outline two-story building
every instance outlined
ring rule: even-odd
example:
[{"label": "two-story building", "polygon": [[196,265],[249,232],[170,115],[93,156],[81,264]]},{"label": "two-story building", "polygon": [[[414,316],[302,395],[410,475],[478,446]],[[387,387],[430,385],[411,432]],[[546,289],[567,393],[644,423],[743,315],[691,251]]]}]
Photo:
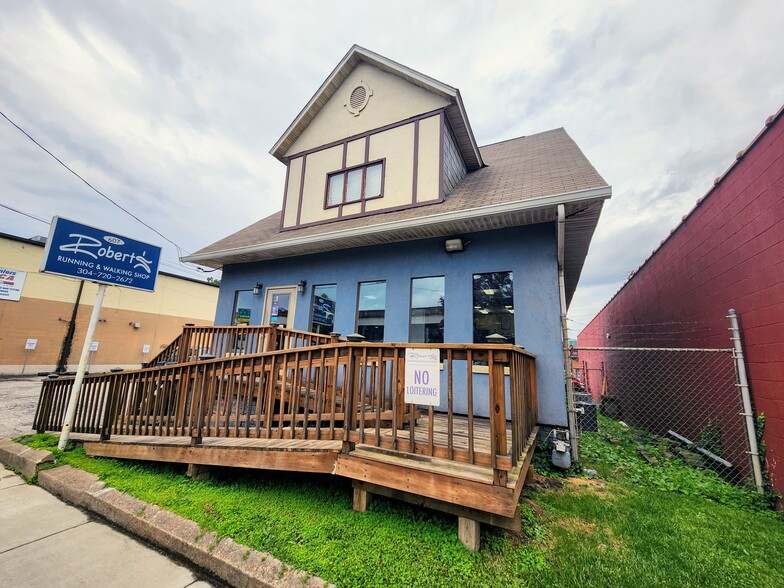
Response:
[{"label": "two-story building", "polygon": [[[563,338],[566,308],[575,290],[603,204],[612,191],[563,128],[478,147],[459,90],[358,46],[353,46],[270,150],[287,169],[281,210],[189,256],[187,260],[224,270],[215,320],[216,325],[278,323],[300,330],[362,334],[367,340],[430,343],[484,343],[486,336],[497,333],[536,355],[540,424],[567,426],[564,374],[569,349]],[[475,378],[485,377],[481,366],[474,366]]]}]

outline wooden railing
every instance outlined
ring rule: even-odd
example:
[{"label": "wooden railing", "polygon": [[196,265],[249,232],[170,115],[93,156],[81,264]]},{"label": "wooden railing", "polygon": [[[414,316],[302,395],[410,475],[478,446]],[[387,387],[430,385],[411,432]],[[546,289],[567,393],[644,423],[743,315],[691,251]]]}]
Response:
[{"label": "wooden railing", "polygon": [[200,356],[208,355],[217,358],[241,355],[247,355],[283,349],[328,343],[334,339],[327,335],[282,328],[276,325],[252,326],[201,326],[185,325],[181,334],[142,367],[154,367],[160,364],[185,363],[198,360]]},{"label": "wooden railing", "polygon": [[[330,343],[125,372],[85,376],[72,432],[99,434],[104,441],[114,435],[190,436],[196,444],[204,437],[241,437],[278,439],[344,440],[344,452],[361,445],[493,467],[495,484],[505,484],[507,475],[522,457],[537,420],[535,362],[532,355],[513,345],[422,345],[399,343]],[[404,403],[405,349],[410,347],[439,348],[442,362],[442,406],[426,408]],[[44,380],[34,423],[37,431],[56,431],[61,429],[73,378]],[[487,374],[475,374],[475,365],[486,366]]]}]

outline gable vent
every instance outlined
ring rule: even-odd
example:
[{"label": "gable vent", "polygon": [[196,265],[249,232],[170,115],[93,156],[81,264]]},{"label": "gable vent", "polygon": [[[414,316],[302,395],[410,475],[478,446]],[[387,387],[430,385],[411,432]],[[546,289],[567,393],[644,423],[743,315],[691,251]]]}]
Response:
[{"label": "gable vent", "polygon": [[355,116],[359,116],[360,112],[366,107],[373,92],[362,80],[360,84],[353,89],[349,97],[349,100],[344,105],[349,112]]},{"label": "gable vent", "polygon": [[359,86],[354,89],[352,93],[349,101],[352,108],[356,110],[360,109],[363,105],[367,97],[367,93],[364,86]]}]

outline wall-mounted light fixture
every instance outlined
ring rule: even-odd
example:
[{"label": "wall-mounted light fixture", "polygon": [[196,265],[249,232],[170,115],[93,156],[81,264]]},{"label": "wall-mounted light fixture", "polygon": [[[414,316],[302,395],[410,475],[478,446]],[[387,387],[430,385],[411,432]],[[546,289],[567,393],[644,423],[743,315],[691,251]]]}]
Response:
[{"label": "wall-mounted light fixture", "polygon": [[253,286],[252,293],[254,295],[259,295],[262,288],[263,288],[263,284],[261,283],[257,283]]},{"label": "wall-mounted light fixture", "polygon": [[298,293],[302,293],[304,292],[307,285],[307,281],[303,279],[301,279],[297,285],[297,289]]},{"label": "wall-mounted light fixture", "polygon": [[449,239],[444,242],[445,251],[448,253],[459,252],[463,251],[465,246],[469,243],[463,241],[461,238],[456,238],[454,239]]},{"label": "wall-mounted light fixture", "polygon": [[132,326],[133,329],[139,329],[140,327],[140,323],[138,322],[129,322],[129,325]]}]

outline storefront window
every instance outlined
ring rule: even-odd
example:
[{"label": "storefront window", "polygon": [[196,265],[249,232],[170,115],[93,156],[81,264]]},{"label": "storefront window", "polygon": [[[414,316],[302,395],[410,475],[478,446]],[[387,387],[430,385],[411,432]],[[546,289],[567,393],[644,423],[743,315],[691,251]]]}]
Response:
[{"label": "storefront window", "polygon": [[415,343],[444,343],[444,307],[445,279],[443,275],[434,277],[414,278],[411,282],[411,304],[409,341]]},{"label": "storefront window", "polygon": [[316,333],[327,334],[334,331],[334,321],[336,302],[337,286],[334,284],[316,285],[313,289],[313,299],[311,313],[311,331]]},{"label": "storefront window", "polygon": [[365,337],[366,341],[380,342],[384,340],[385,303],[386,299],[386,281],[377,281],[375,282],[363,282],[359,284],[359,290],[357,332]]},{"label": "storefront window", "polygon": [[252,290],[239,290],[235,292],[235,299],[233,312],[232,325],[247,325],[250,323],[251,311],[251,307],[253,299],[253,295]]},{"label": "storefront window", "polygon": [[513,291],[513,272],[494,272],[494,273],[473,274],[473,323],[474,343],[486,343],[486,336],[497,333],[507,338],[507,343],[514,344],[515,340]]}]

